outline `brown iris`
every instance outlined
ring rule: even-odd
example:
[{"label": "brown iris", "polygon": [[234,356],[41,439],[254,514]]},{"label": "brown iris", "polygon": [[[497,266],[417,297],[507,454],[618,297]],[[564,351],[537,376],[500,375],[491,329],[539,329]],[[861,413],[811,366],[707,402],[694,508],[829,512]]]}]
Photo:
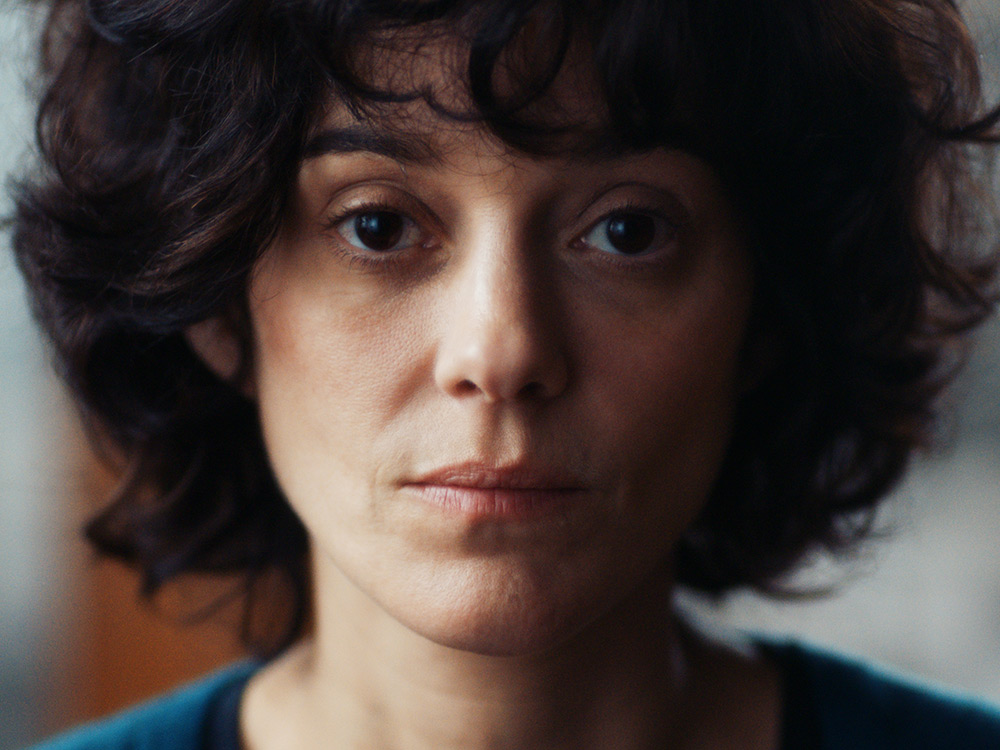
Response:
[{"label": "brown iris", "polygon": [[646,215],[635,213],[622,213],[611,215],[606,221],[605,234],[610,245],[619,252],[626,255],[635,255],[647,251],[655,239],[656,231],[656,223],[654,218]]},{"label": "brown iris", "polygon": [[377,251],[389,251],[396,247],[403,235],[406,226],[405,220],[400,214],[388,211],[371,211],[359,215],[354,218],[354,230],[358,239],[369,249]]}]

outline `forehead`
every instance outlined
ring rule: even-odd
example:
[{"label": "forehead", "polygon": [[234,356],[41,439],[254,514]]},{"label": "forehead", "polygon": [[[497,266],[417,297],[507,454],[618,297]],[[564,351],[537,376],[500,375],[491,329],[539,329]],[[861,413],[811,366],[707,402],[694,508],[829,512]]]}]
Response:
[{"label": "forehead", "polygon": [[[578,44],[570,46],[549,79],[535,81],[525,67],[546,65],[522,42],[500,58],[485,81],[479,80],[468,59],[468,44],[451,31],[433,35],[410,32],[400,33],[359,49],[354,61],[356,75],[376,94],[365,98],[329,93],[309,135],[305,156],[364,149],[405,161],[428,161],[447,153],[450,141],[468,143],[470,135],[477,135],[492,150],[521,150],[537,154],[586,157],[621,150],[612,132],[607,104],[590,54]],[[489,86],[491,101],[483,103],[483,85]]]}]

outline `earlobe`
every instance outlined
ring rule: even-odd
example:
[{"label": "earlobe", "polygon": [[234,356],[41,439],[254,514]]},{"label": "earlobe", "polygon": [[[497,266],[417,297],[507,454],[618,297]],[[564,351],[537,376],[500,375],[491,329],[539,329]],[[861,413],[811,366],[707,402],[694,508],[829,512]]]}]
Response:
[{"label": "earlobe", "polygon": [[230,321],[224,316],[216,316],[190,326],[184,332],[184,337],[195,353],[214,374],[240,391],[249,398],[254,398],[254,387],[252,373],[247,366],[246,354],[239,335]]}]

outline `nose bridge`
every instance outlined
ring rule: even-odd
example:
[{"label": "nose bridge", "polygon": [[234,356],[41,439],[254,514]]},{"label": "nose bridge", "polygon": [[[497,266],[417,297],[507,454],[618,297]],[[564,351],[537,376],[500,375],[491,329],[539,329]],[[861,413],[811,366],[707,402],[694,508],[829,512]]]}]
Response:
[{"label": "nose bridge", "polygon": [[537,278],[524,251],[513,238],[501,237],[483,242],[487,246],[470,265],[469,300],[477,333],[472,338],[483,337],[483,343],[515,350],[533,336],[537,311],[533,298],[541,281]]},{"label": "nose bridge", "polygon": [[554,395],[565,386],[566,366],[552,315],[555,302],[547,287],[544,265],[532,257],[526,238],[520,237],[502,217],[495,217],[474,232],[460,252],[461,260],[455,275],[452,300],[439,346],[435,377],[440,387],[455,396],[477,394],[489,401],[504,401]]}]

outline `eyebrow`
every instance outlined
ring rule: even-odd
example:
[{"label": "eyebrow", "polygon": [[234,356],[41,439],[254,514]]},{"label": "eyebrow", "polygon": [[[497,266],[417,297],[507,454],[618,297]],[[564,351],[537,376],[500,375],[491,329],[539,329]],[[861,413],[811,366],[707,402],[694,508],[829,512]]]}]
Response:
[{"label": "eyebrow", "polygon": [[369,153],[384,156],[397,161],[419,164],[433,164],[442,162],[440,154],[424,139],[410,135],[382,132],[360,125],[341,128],[333,128],[325,129],[311,136],[305,144],[303,158],[310,159],[330,154]]},{"label": "eyebrow", "polygon": [[[303,152],[303,159],[310,159],[332,154],[368,153],[383,156],[395,161],[423,166],[438,166],[445,162],[442,154],[424,138],[413,134],[380,131],[362,124],[338,128],[325,128],[307,139]],[[644,149],[631,148],[605,133],[576,146],[563,150],[564,155],[598,163],[643,153]],[[679,139],[677,144],[664,144],[664,147],[685,150]]]}]

